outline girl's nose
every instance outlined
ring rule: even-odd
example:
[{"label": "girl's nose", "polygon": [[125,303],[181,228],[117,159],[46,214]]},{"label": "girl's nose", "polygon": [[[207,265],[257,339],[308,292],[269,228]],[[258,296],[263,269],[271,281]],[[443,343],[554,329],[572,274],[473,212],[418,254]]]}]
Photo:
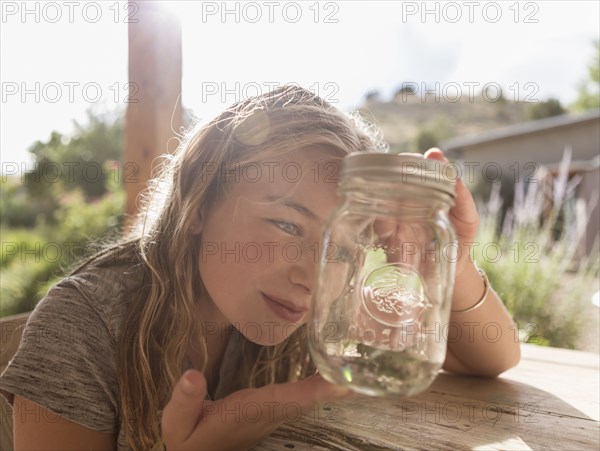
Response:
[{"label": "girl's nose", "polygon": [[289,260],[289,279],[292,284],[298,287],[309,295],[313,293],[314,285],[316,280],[317,266],[316,262],[305,252],[304,252],[293,260]]},{"label": "girl's nose", "polygon": [[[315,275],[309,274],[308,269],[297,264],[293,264],[289,271],[289,278],[293,285],[298,287],[306,293],[311,296],[314,285],[314,279]],[[316,268],[313,267],[314,272],[316,272]]]}]

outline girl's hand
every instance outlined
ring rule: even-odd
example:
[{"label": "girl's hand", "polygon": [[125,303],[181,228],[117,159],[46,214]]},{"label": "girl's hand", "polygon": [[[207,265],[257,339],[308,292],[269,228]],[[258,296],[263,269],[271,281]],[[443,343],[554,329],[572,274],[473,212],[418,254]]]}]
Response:
[{"label": "girl's hand", "polygon": [[299,411],[307,413],[309,408],[314,408],[315,403],[351,397],[349,389],[329,383],[319,375],[312,376],[302,381],[271,385],[260,388],[245,389],[233,393],[224,399],[216,401],[205,401],[207,391],[205,378],[202,373],[194,370],[187,370],[174,388],[171,399],[163,410],[162,421],[162,432],[167,451],[192,450],[204,450],[247,449],[264,439],[287,419],[299,417]]},{"label": "girl's hand", "polygon": [[[470,256],[470,246],[466,243],[473,243],[479,228],[479,218],[474,200],[469,190],[460,178],[456,181],[456,193],[455,206],[449,211],[449,217],[454,226],[456,233],[459,246],[461,258],[457,261],[455,277],[458,277],[468,265],[472,263]],[[440,149],[432,148],[423,155],[427,158],[444,162],[448,162]]]}]

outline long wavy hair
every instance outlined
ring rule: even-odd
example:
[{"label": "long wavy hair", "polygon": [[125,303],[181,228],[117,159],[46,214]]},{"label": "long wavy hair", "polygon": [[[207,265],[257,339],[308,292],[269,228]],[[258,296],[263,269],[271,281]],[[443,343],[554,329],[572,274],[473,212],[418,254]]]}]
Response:
[{"label": "long wavy hair", "polygon": [[[204,361],[200,370],[206,369],[209,351],[204,341],[192,337],[203,337],[202,322],[196,316],[195,303],[205,301],[208,296],[199,276],[199,254],[202,237],[192,233],[201,214],[205,212],[227,192],[228,182],[222,175],[228,173],[214,168],[238,168],[261,159],[277,156],[310,146],[325,149],[341,157],[351,152],[372,150],[383,147],[376,129],[362,121],[358,115],[342,112],[309,91],[296,86],[285,86],[278,89],[233,105],[205,126],[197,126],[185,135],[174,155],[167,157],[159,176],[151,183],[135,226],[125,241],[118,245],[119,260],[138,261],[145,279],[140,290],[133,294],[117,345],[117,374],[119,386],[122,422],[129,447],[139,450],[164,449],[161,431],[161,413],[183,371],[183,366],[190,346],[200,349]],[[305,324],[278,346],[261,346],[244,339],[239,341],[244,359],[242,366],[231,378],[233,387],[258,387],[270,384],[301,379],[316,371],[303,339],[306,335]],[[114,258],[100,257],[106,261],[115,262]]]}]

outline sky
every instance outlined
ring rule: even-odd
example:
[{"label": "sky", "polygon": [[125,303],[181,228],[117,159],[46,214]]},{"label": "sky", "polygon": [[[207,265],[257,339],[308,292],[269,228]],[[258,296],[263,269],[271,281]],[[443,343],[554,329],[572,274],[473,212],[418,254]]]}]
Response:
[{"label": "sky", "polygon": [[[529,103],[555,97],[566,105],[575,100],[577,83],[586,77],[593,54],[592,41],[600,37],[600,1],[516,1],[414,2],[410,1],[206,2],[161,2],[164,9],[181,20],[183,57],[182,103],[201,120],[208,120],[235,101],[286,83],[298,83],[345,110],[360,107],[367,92],[377,90],[385,101],[404,83],[416,83],[418,93],[431,88],[443,99],[478,97],[481,86],[502,87],[505,98]],[[46,141],[53,130],[66,134],[74,132],[73,121],[85,122],[86,110],[109,111],[124,107],[127,94],[127,20],[135,18],[135,7],[118,1],[24,2],[2,1],[0,27],[0,157],[3,172],[32,168],[28,147],[37,140]]]}]

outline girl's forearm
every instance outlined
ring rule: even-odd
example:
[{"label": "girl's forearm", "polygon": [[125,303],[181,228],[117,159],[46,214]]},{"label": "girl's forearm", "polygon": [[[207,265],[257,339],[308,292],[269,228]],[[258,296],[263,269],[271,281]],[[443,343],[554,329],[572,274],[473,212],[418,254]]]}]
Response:
[{"label": "girl's forearm", "polygon": [[[495,376],[516,365],[520,359],[520,349],[516,327],[503,303],[491,286],[485,300],[481,305],[471,311],[460,313],[452,313],[448,330],[448,345],[449,359],[459,361],[452,365],[445,365],[445,369],[468,374],[487,376]],[[452,310],[464,310],[477,303],[484,293],[485,289],[484,281],[474,264],[469,264],[456,279],[453,297]]]}]

